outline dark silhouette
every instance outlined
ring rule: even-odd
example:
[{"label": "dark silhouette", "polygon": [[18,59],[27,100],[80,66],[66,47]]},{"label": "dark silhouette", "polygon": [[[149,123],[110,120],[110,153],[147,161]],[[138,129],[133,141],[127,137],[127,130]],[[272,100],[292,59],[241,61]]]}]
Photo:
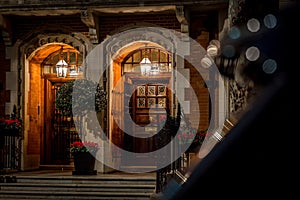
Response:
[{"label": "dark silhouette", "polygon": [[299,22],[298,22],[300,10],[298,2],[279,13],[277,31],[268,31],[262,34],[260,39],[256,38],[252,43],[261,47],[267,57],[272,57],[277,63],[278,69],[267,82],[263,83],[263,90],[255,99],[249,110],[245,112],[237,123],[220,143],[217,144],[212,150],[194,169],[189,179],[182,185],[177,188],[173,195],[165,196],[165,199],[179,200],[204,199],[242,199],[277,198],[292,199],[298,195],[294,185],[297,181],[299,174],[299,170],[296,165],[299,156],[296,142],[296,138],[299,133],[298,125],[299,121],[297,116],[299,109],[298,93],[299,89],[299,79],[297,73],[299,65],[299,42]]}]

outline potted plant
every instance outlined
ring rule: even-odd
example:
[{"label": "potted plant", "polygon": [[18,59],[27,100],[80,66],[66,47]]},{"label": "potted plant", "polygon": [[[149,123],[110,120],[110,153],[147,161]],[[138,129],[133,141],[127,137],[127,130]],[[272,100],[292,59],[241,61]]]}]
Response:
[{"label": "potted plant", "polygon": [[56,109],[60,110],[63,116],[69,117],[75,114],[73,112],[74,110],[76,115],[83,115],[89,111],[94,111],[99,112],[105,109],[107,105],[106,93],[101,85],[91,80],[83,79],[78,79],[62,84],[56,93],[56,97],[55,101]]},{"label": "potted plant", "polygon": [[207,133],[207,130],[200,130],[200,131],[196,128],[194,128],[187,117],[183,114],[182,114],[180,126],[178,131],[177,136],[176,134],[178,140],[179,146],[184,146],[184,147],[188,146],[188,150],[187,148],[186,152],[197,152],[201,146],[204,140]]},{"label": "potted plant", "polygon": [[[88,112],[93,111],[99,113],[105,110],[107,106],[107,93],[100,84],[91,80],[83,79],[77,79],[65,83],[61,85],[56,94],[55,105],[62,115],[68,118],[74,117],[74,121],[79,124],[83,124],[83,118]],[[70,152],[74,159],[75,171],[73,171],[73,174],[94,174],[97,172],[94,170],[95,156],[96,150],[98,150],[96,143],[90,142],[75,142],[71,145]],[[79,128],[78,133],[79,137],[83,140],[85,131]],[[88,131],[93,132],[95,137],[99,136],[97,131],[90,130]],[[82,165],[87,164],[87,167]],[[89,120],[88,118],[84,120]]]},{"label": "potted plant", "polygon": [[18,118],[16,114],[16,106],[14,106],[13,111],[14,112],[10,115],[0,118],[0,135],[3,136],[20,136],[21,134],[22,127],[22,123],[21,119]]},{"label": "potted plant", "polygon": [[96,154],[99,149],[98,144],[95,142],[88,141],[84,142],[78,141],[76,141],[72,143],[70,148],[70,152],[74,159],[74,164],[75,170],[71,173],[74,175],[93,175],[97,173],[97,172],[98,171],[94,170],[95,162],[95,158]]}]

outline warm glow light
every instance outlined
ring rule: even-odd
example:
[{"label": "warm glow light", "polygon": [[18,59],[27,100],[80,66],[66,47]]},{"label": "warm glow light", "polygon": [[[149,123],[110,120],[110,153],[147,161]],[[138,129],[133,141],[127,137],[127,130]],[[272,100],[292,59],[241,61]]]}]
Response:
[{"label": "warm glow light", "polygon": [[149,76],[150,75],[151,67],[151,63],[149,59],[147,58],[143,58],[141,62],[140,61],[141,66],[140,64],[141,70],[141,74],[145,76]]},{"label": "warm glow light", "polygon": [[153,75],[157,75],[159,72],[159,66],[156,62],[156,64],[152,64],[151,67],[151,69],[150,74]]},{"label": "warm glow light", "polygon": [[57,64],[56,63],[56,67],[57,77],[64,78],[67,76],[67,68],[68,64],[63,60],[59,60]]}]

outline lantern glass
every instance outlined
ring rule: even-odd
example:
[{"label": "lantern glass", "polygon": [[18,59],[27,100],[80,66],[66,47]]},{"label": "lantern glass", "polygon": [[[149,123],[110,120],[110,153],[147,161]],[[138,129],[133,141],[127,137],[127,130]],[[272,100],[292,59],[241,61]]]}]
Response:
[{"label": "lantern glass", "polygon": [[57,77],[61,78],[65,78],[67,75],[67,70],[68,64],[63,60],[59,60],[57,64],[56,63],[56,67]]},{"label": "lantern glass", "polygon": [[140,61],[141,73],[143,76],[148,76],[150,75],[151,67],[151,63],[149,59],[147,58],[143,58],[141,62]]}]

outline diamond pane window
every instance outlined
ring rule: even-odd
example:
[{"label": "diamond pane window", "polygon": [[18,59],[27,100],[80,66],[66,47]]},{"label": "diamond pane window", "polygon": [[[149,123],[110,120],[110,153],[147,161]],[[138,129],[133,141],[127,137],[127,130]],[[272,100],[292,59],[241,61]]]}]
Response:
[{"label": "diamond pane window", "polygon": [[144,98],[138,98],[137,101],[137,107],[140,108],[145,108],[146,106],[146,99]]}]

